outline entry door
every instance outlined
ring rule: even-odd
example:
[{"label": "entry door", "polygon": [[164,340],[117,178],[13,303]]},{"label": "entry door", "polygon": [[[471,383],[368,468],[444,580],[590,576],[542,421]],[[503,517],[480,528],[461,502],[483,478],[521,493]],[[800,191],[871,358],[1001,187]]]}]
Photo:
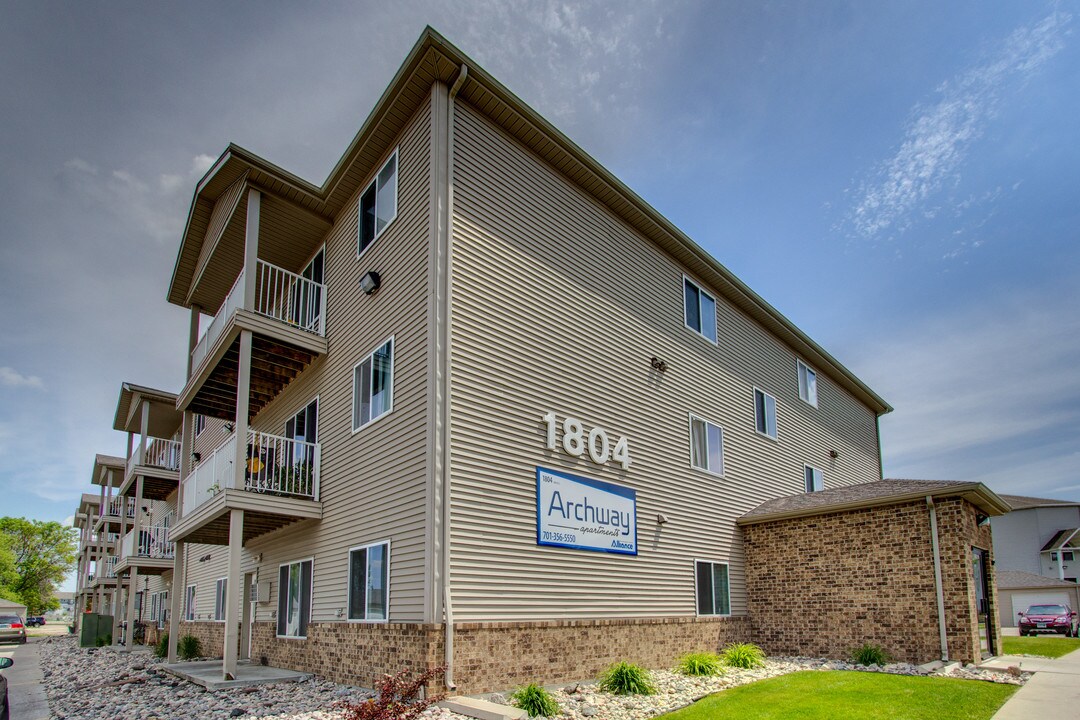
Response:
[{"label": "entry door", "polygon": [[987,551],[979,548],[972,548],[972,561],[973,575],[976,593],[976,600],[981,654],[984,658],[997,654],[994,645],[994,634],[992,628],[993,614],[990,606],[989,571],[989,560]]}]

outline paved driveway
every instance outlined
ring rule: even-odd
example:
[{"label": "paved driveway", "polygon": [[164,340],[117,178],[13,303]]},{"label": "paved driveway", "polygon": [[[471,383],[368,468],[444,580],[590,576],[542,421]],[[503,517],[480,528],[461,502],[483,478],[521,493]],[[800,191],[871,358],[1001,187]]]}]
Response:
[{"label": "paved driveway", "polygon": [[981,666],[1004,670],[1010,666],[1020,666],[1023,670],[1035,673],[1033,677],[1009,699],[1003,707],[993,716],[992,720],[1051,720],[1059,718],[1074,718],[1080,715],[1080,649],[1057,659],[1015,656],[1002,656],[981,664]]},{"label": "paved driveway", "polygon": [[8,644],[0,644],[0,656],[12,657],[16,665],[3,671],[8,680],[8,689],[12,720],[49,720],[50,713],[43,684],[43,677],[39,664],[39,651],[36,639],[32,638],[27,644],[20,645]]}]

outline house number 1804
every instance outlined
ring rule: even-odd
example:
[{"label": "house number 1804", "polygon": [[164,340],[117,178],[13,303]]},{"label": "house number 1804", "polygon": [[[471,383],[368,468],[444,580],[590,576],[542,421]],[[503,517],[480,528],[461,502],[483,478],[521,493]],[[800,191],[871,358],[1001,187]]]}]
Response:
[{"label": "house number 1804", "polygon": [[[561,422],[562,436],[561,444],[564,451],[572,456],[579,457],[587,452],[591,460],[598,464],[606,464],[609,459],[627,469],[631,464],[628,440],[624,437],[619,437],[612,448],[607,432],[597,426],[587,432],[580,420],[569,416]],[[547,427],[547,450],[557,450],[557,438],[558,422],[555,412],[550,412],[542,417]]]}]

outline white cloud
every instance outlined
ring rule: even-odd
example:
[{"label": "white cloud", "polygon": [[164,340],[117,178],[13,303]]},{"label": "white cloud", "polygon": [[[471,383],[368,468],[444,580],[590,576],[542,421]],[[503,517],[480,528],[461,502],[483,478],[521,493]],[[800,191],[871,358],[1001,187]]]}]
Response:
[{"label": "white cloud", "polygon": [[75,515],[69,515],[62,521],[62,525],[66,527],[74,527]]},{"label": "white cloud", "polygon": [[912,111],[904,136],[896,153],[873,169],[870,179],[859,184],[855,206],[846,218],[856,237],[874,239],[901,234],[918,220],[921,206],[945,188],[956,183],[973,144],[981,137],[988,122],[995,116],[1004,100],[1003,93],[1009,83],[1026,79],[1063,48],[1072,16],[1056,11],[1037,23],[1019,28],[1005,41],[993,58],[941,84],[936,90],[938,102],[917,105]]},{"label": "white cloud", "polygon": [[0,366],[0,384],[9,387],[25,387],[39,389],[44,389],[44,384],[40,377],[32,375],[24,375],[13,368],[6,366]]}]

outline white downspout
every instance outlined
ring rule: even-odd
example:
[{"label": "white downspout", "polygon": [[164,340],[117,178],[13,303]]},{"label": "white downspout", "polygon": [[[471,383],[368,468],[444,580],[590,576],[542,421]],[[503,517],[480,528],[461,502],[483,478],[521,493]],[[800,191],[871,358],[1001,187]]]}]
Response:
[{"label": "white downspout", "polygon": [[946,626],[946,620],[943,591],[939,542],[935,505],[932,496],[925,496],[929,513],[934,569],[940,643],[942,663],[949,661]]},{"label": "white downspout", "polygon": [[444,661],[445,667],[444,680],[448,691],[457,689],[453,679],[454,639],[454,627],[450,581],[450,543],[451,539],[450,520],[451,483],[449,430],[450,422],[450,350],[451,282],[450,273],[452,265],[454,154],[454,104],[456,96],[467,77],[467,66],[463,64],[448,94],[447,117],[447,189],[445,226],[447,230],[446,263],[446,289],[443,331],[445,335],[441,348],[443,355],[442,391],[443,402],[440,409],[443,415],[442,472],[442,560],[444,623]]}]

